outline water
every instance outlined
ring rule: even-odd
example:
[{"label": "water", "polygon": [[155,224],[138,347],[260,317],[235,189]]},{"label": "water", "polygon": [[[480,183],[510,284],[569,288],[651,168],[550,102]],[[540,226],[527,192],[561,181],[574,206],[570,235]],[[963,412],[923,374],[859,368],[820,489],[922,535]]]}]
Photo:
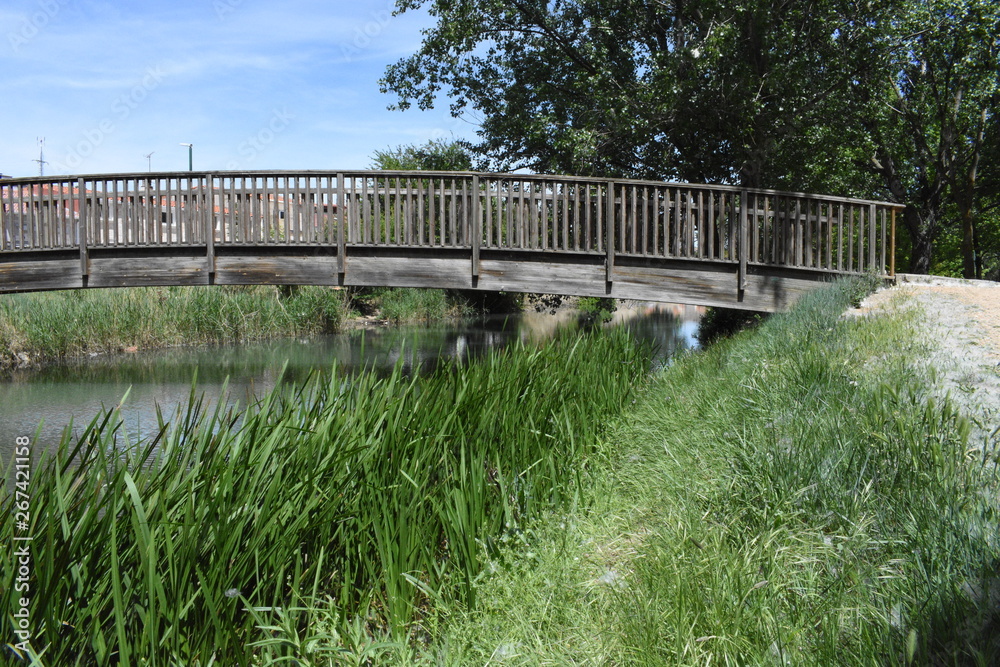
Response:
[{"label": "water", "polygon": [[[14,372],[0,382],[0,462],[5,465],[10,459],[17,436],[33,435],[34,451],[57,444],[66,428],[78,435],[97,413],[120,405],[125,431],[130,439],[151,437],[157,430],[157,407],[167,417],[190,397],[193,379],[197,377],[197,394],[203,394],[213,405],[220,400],[244,404],[274,386],[284,369],[286,379],[304,379],[313,369],[338,367],[345,374],[363,368],[386,371],[400,361],[407,372],[432,369],[442,358],[468,359],[518,340],[541,339],[552,335],[559,327],[575,325],[579,317],[571,312],[525,314],[452,323],[353,331],[337,335],[205,348],[179,348],[91,358]],[[678,350],[696,345],[697,309],[656,304],[641,304],[617,311],[614,316],[640,339],[652,342],[658,349],[658,364]]]}]

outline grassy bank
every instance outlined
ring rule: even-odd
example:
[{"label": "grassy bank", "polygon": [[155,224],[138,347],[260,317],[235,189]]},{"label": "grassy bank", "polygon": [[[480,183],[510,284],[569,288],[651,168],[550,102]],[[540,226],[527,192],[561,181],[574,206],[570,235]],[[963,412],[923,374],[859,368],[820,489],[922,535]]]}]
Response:
[{"label": "grassy bank", "polygon": [[805,297],[793,312],[772,317],[757,329],[681,359],[658,378],[605,440],[603,465],[593,465],[584,507],[554,516],[519,535],[509,551],[492,557],[498,573],[480,583],[474,612],[451,606],[447,623],[429,645],[398,649],[384,664],[851,665],[957,664],[990,665],[1000,661],[1000,547],[997,528],[997,457],[966,440],[967,424],[951,406],[929,395],[917,312],[882,318],[841,320],[854,288],[842,285]]},{"label": "grassy bank", "polygon": [[27,361],[40,361],[94,353],[118,352],[126,349],[244,341],[274,337],[337,331],[349,314],[348,301],[343,291],[317,287],[301,287],[283,295],[278,288],[269,286],[253,287],[212,286],[108,289],[1,295],[0,300],[0,365]]},{"label": "grassy bank", "polygon": [[[370,638],[422,636],[433,629],[438,610],[454,604],[473,609],[488,556],[542,512],[566,506],[583,492],[579,483],[601,426],[617,414],[648,366],[649,355],[620,333],[609,336],[563,337],[538,349],[509,348],[457,370],[445,368],[428,377],[317,376],[302,386],[282,386],[244,413],[205,413],[195,396],[155,441],[130,448],[116,437],[116,414],[95,420],[77,443],[65,439],[55,460],[41,463],[24,491],[30,495],[30,626],[41,665],[266,664],[295,657],[308,664],[344,656],[345,642],[360,653],[390,650],[394,642],[380,645]],[[14,639],[17,567],[11,558],[1,561],[0,608],[4,609],[5,640]],[[0,543],[15,544],[14,496],[7,495],[1,504]],[[342,633],[354,633],[358,641],[340,641]]]},{"label": "grassy bank", "polygon": [[272,338],[336,332],[351,318],[363,313],[397,323],[442,319],[475,309],[478,305],[460,294],[437,290],[394,288],[344,290],[310,286],[297,287],[251,286],[213,286],[104,289],[0,295],[0,367],[92,354],[114,353],[125,350],[184,345],[242,342]]}]

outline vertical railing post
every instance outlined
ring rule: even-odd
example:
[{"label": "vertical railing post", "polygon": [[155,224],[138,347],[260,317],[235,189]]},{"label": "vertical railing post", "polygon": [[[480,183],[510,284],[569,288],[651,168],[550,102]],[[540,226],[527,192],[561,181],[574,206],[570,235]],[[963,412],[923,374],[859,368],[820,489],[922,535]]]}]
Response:
[{"label": "vertical railing post", "polygon": [[868,260],[866,270],[873,270],[876,264],[876,205],[873,203],[869,205],[868,250]]},{"label": "vertical railing post", "polygon": [[889,250],[889,264],[890,262],[889,273],[890,277],[895,277],[895,254],[896,232],[896,206],[891,209],[890,249]]},{"label": "vertical railing post", "polygon": [[[213,285],[216,271],[216,266],[214,248],[214,235],[215,230],[214,219],[214,189],[211,176],[205,175],[199,179],[202,185],[202,194],[201,201],[202,221],[206,243],[206,259],[209,283]],[[195,193],[191,193],[190,201],[197,201]]]},{"label": "vertical railing post", "polygon": [[748,193],[746,189],[741,190],[740,209],[738,220],[738,259],[739,263],[738,268],[738,288],[739,292],[744,291],[746,286],[747,260],[749,240],[748,235]]},{"label": "vertical railing post", "polygon": [[82,177],[78,179],[78,186],[77,203],[79,212],[77,230],[80,251],[81,273],[85,286],[89,273],[89,262],[87,242],[87,201],[85,185],[85,181]]},{"label": "vertical railing post", "polygon": [[471,227],[472,273],[473,283],[477,281],[479,276],[480,250],[482,239],[482,202],[481,198],[479,174],[472,175],[472,223]]},{"label": "vertical railing post", "polygon": [[606,293],[610,293],[613,279],[615,255],[614,251],[615,233],[615,223],[616,219],[615,210],[615,185],[614,181],[609,181],[606,186],[605,227],[606,259]]},{"label": "vertical railing post", "polygon": [[342,278],[346,272],[346,245],[345,230],[347,209],[345,199],[345,177],[343,172],[337,172],[337,202],[338,210],[337,217],[338,221],[337,240],[338,245],[337,256],[338,273]]}]

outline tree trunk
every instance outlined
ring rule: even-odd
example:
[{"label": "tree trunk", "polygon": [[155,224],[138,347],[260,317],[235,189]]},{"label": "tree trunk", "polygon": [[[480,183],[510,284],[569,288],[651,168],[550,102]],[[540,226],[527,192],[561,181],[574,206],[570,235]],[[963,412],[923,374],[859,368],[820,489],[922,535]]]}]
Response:
[{"label": "tree trunk", "polygon": [[974,217],[969,207],[962,205],[962,228],[963,232],[961,246],[961,252],[963,259],[963,277],[967,279],[972,279],[977,277],[977,264],[975,240],[975,225]]},{"label": "tree trunk", "polygon": [[904,225],[911,242],[911,248],[909,268],[909,273],[924,274],[929,273],[933,254],[933,236],[936,226],[936,216],[932,213],[924,217],[912,206],[908,206],[904,212]]}]

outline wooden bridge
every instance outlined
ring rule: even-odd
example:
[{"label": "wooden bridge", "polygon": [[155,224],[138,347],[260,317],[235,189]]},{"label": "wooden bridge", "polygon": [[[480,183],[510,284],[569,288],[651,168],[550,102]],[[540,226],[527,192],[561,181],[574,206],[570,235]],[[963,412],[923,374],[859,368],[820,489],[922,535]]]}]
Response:
[{"label": "wooden bridge", "polygon": [[463,172],[323,171],[142,173],[0,180],[0,292],[153,285],[294,284],[452,288],[625,298],[773,311],[787,307],[798,295],[830,277],[872,271],[892,276],[896,205],[872,201],[719,186],[542,175]]}]

